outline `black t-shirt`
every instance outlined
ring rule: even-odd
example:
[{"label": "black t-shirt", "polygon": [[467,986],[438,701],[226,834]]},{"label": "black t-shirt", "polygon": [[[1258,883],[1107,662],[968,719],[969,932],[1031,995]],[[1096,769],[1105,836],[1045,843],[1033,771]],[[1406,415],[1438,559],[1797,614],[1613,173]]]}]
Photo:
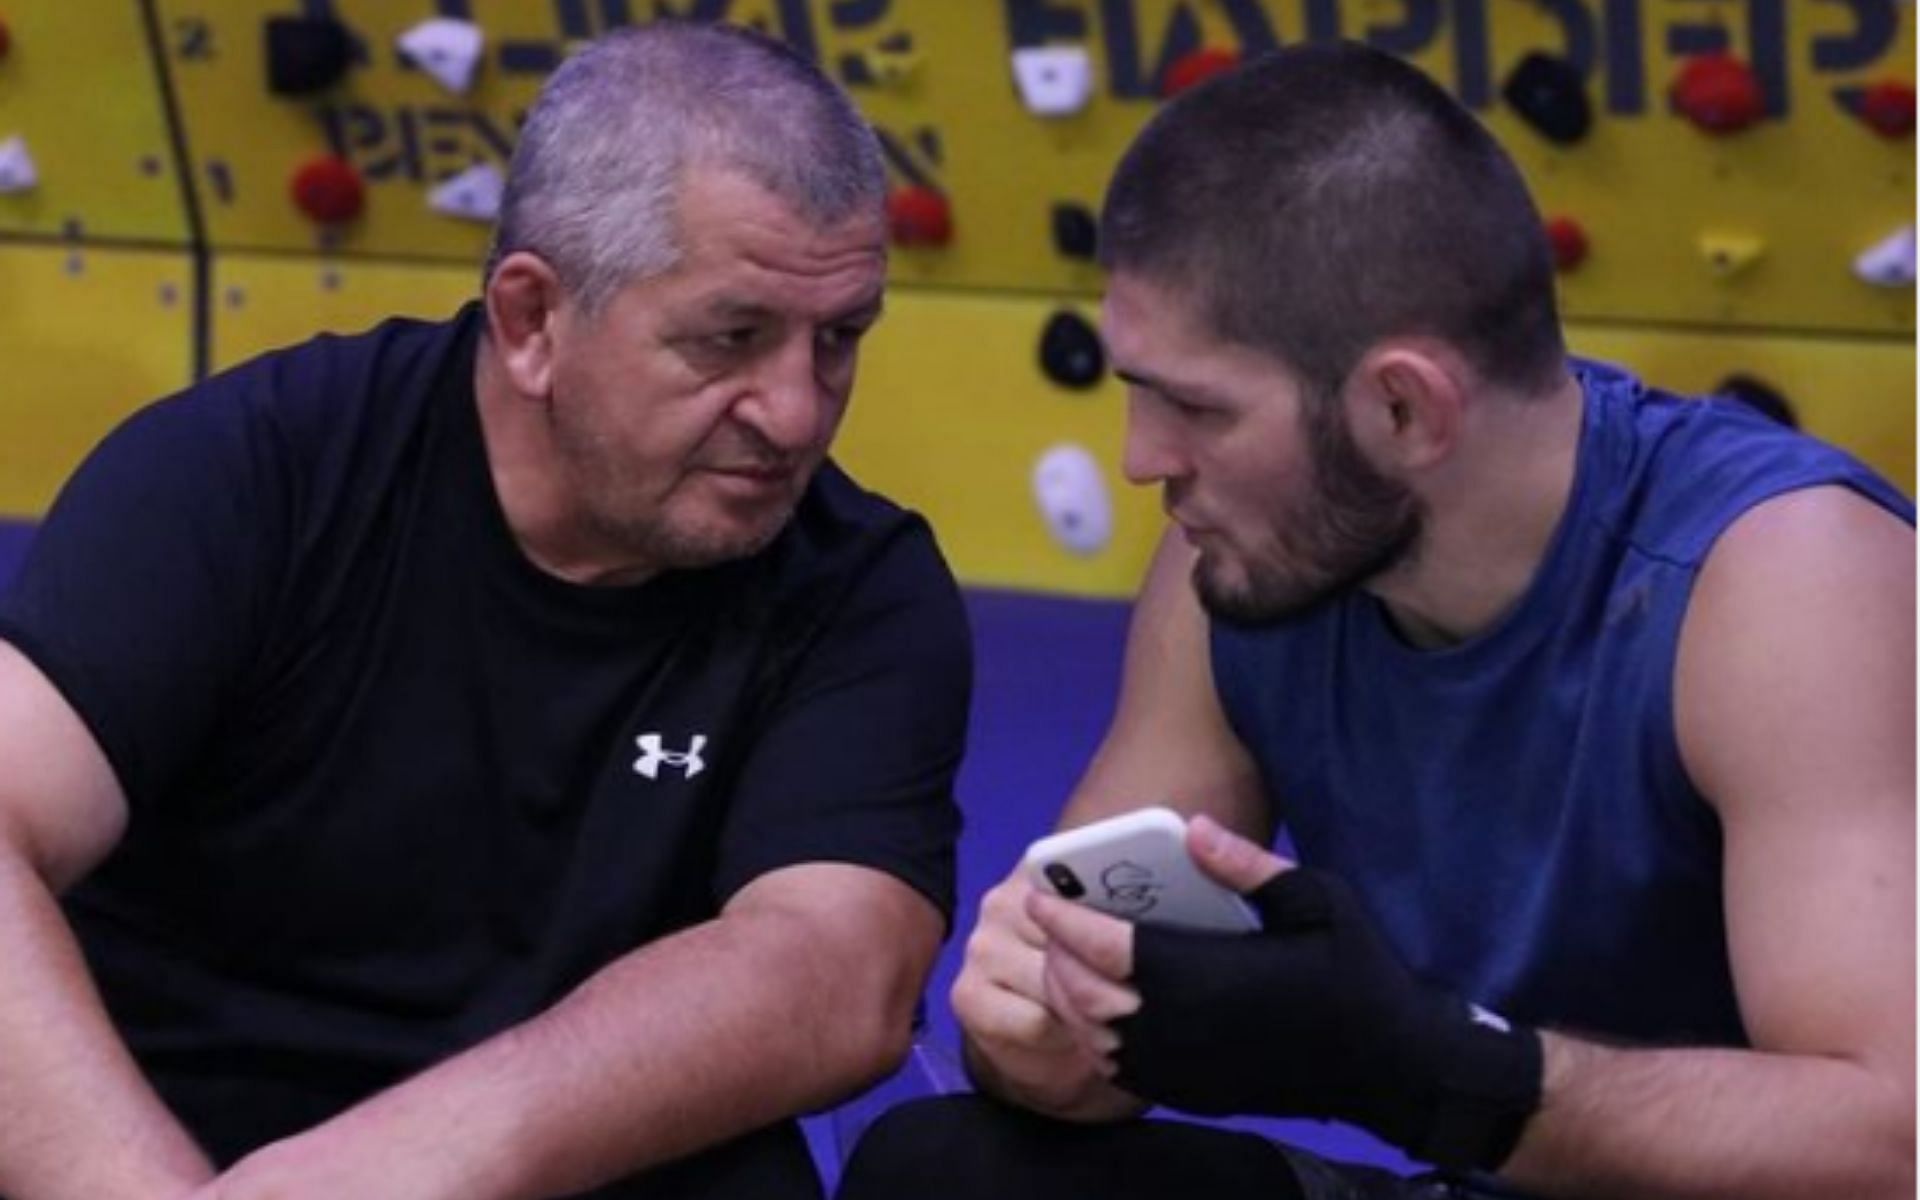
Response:
[{"label": "black t-shirt", "polygon": [[578,587],[541,572],[518,551],[492,488],[471,384],[480,315],[473,307],[443,326],[394,320],[356,338],[328,337],[257,360],[138,413],[94,451],[56,502],[0,612],[0,634],[33,659],[83,718],[118,774],[132,814],[123,844],[66,904],[116,1021],[166,1099],[220,1159],[305,1128],[376,1089],[543,1010],[613,957],[714,915],[729,895],[761,873],[809,860],[859,863],[897,875],[951,914],[957,813],[951,788],[964,743],[971,655],[961,599],[924,523],[824,466],[780,538],[754,558],[625,587]]}]

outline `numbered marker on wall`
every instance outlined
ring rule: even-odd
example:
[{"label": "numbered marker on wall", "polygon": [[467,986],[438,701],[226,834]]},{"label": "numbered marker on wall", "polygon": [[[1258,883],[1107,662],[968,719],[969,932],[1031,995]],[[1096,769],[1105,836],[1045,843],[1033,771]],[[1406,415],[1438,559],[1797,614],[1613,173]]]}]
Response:
[{"label": "numbered marker on wall", "polygon": [[1091,100],[1093,89],[1093,70],[1087,50],[1077,47],[1031,47],[1012,51],[1012,66],[1017,87],[1024,105],[1030,112],[1043,117],[1061,117],[1081,112]]},{"label": "numbered marker on wall", "polygon": [[38,176],[36,168],[23,137],[17,135],[0,142],[0,193],[17,193],[29,191],[38,186]]},{"label": "numbered marker on wall", "polygon": [[400,35],[396,42],[407,57],[451,93],[462,96],[469,91],[479,64],[485,37],[480,27],[472,22],[449,18],[435,18],[421,22]]},{"label": "numbered marker on wall", "polygon": [[428,197],[429,206],[436,212],[463,219],[490,223],[497,217],[504,190],[504,178],[498,168],[481,162],[432,188]]},{"label": "numbered marker on wall", "polygon": [[1051,535],[1065,549],[1083,556],[1093,555],[1106,547],[1112,534],[1112,509],[1098,460],[1082,446],[1070,443],[1053,446],[1037,460],[1031,481],[1036,502]]}]

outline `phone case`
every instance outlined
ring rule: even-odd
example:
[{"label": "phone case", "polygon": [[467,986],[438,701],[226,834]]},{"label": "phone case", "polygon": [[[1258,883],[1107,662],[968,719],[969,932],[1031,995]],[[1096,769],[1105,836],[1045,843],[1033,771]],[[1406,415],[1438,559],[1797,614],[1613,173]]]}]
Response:
[{"label": "phone case", "polygon": [[1169,808],[1151,807],[1043,838],[1031,845],[1023,858],[1023,869],[1035,886],[1123,919],[1197,931],[1242,933],[1259,929],[1258,916],[1238,895],[1204,875],[1191,859],[1185,845],[1185,821]]}]

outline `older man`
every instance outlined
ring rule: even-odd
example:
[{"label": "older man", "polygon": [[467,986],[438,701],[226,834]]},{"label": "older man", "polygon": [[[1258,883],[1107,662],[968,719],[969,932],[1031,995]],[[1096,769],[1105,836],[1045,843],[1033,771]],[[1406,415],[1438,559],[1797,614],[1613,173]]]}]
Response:
[{"label": "older man", "polygon": [[443,325],[399,321],[264,357],[140,413],[99,447],[54,505],[0,619],[0,1191],[14,1200],[301,1197],[795,1196],[820,1192],[792,1116],[843,1098],[896,1062],[952,901],[953,776],[963,745],[970,653],[958,594],[923,522],[859,488],[825,458],[850,396],[860,338],[880,314],[886,263],[882,170],[873,137],[841,92],[785,48],[742,31],[666,23],[610,37],[563,64],[534,106],[517,149],[482,300]]}]

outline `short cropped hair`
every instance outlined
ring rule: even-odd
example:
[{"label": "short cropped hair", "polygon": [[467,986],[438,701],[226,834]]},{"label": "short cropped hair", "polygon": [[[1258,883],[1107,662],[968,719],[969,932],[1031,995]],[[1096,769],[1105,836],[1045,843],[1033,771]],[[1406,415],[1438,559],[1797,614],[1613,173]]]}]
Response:
[{"label": "short cropped hair", "polygon": [[777,40],[737,27],[664,20],[608,34],[568,59],[549,78],[526,119],[514,153],[484,275],[488,280],[504,256],[525,249],[545,259],[588,313],[597,313],[620,288],[672,270],[684,252],[676,213],[681,184],[693,166],[739,171],[820,229],[833,227],[862,211],[884,212],[886,178],[876,136],[845,94],[810,62]]},{"label": "short cropped hair", "polygon": [[1524,388],[1539,386],[1564,358],[1550,253],[1539,217],[1514,164],[1474,117],[1414,67],[1368,47],[1347,43],[1292,47],[1258,57],[1177,97],[1153,118],[1123,158],[1105,196],[1100,257],[1109,270],[1135,274],[1192,299],[1197,317],[1222,339],[1262,351],[1296,373],[1319,395],[1336,395],[1363,354],[1385,337],[1420,334],[1438,337],[1458,349],[1485,379]]}]

